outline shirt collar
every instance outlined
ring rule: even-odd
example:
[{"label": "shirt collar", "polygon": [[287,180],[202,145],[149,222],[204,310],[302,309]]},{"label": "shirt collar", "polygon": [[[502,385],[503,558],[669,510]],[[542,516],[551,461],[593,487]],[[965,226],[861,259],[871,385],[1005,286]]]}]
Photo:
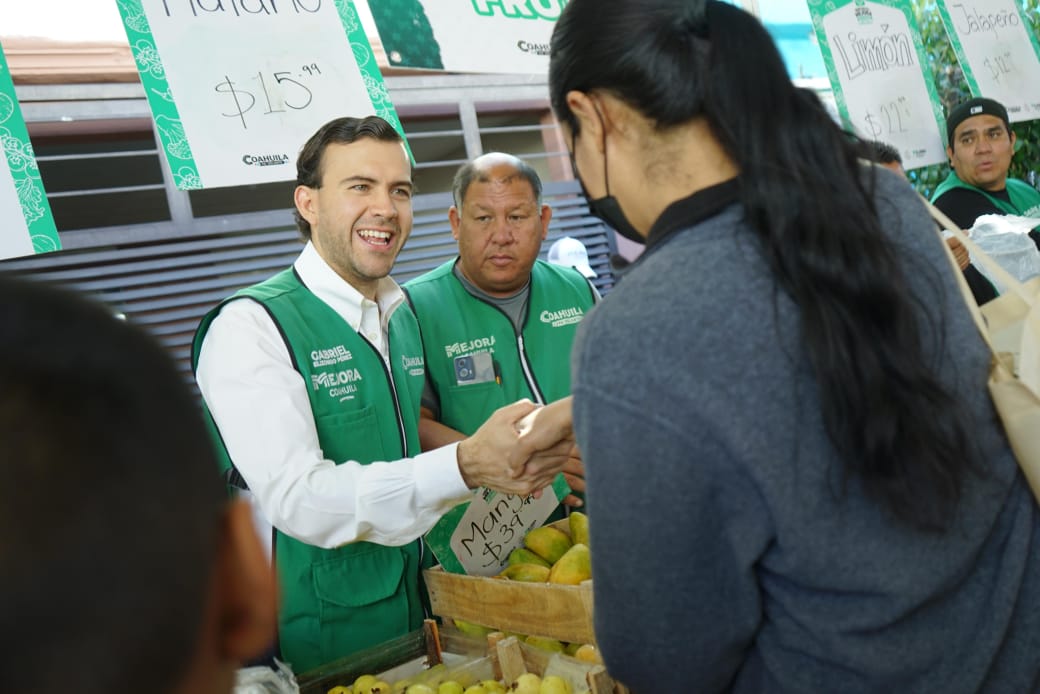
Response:
[{"label": "shirt collar", "polygon": [[740,179],[734,178],[698,191],[687,197],[671,203],[662,213],[652,226],[647,237],[647,249],[654,247],[677,231],[691,227],[716,215],[732,204],[740,200]]},{"label": "shirt collar", "polygon": [[340,315],[357,332],[360,328],[364,309],[375,306],[379,311],[381,327],[386,330],[393,311],[404,302],[405,298],[400,286],[389,275],[379,280],[374,304],[363,296],[360,292],[338,275],[319,254],[309,240],[294,264],[294,269],[305,286]]}]

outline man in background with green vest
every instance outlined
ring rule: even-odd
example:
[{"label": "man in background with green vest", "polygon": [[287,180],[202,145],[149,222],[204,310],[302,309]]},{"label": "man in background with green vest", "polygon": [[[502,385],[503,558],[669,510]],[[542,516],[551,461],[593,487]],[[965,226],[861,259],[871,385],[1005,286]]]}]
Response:
[{"label": "man in background with green vest", "polygon": [[412,228],[412,167],[400,135],[384,119],[372,117],[335,119],[318,130],[301,149],[294,197],[296,221],[307,244],[292,267],[231,297],[202,319],[193,350],[197,382],[226,454],[230,481],[247,491],[261,520],[273,526],[273,555],[280,583],[279,650],[298,674],[420,627],[425,599],[421,573],[433,560],[420,538],[441,516],[481,486],[523,495],[544,487],[562,469],[571,447],[569,427],[526,426],[537,407],[529,401],[503,407],[467,440],[420,454],[418,427],[420,401],[425,375],[418,325],[390,271]]},{"label": "man in background with green vest", "polygon": [[[995,100],[986,98],[973,98],[953,108],[947,118],[948,154],[952,171],[934,192],[932,202],[956,224],[965,229],[972,228],[979,216],[988,214],[1011,215],[1040,218],[1040,192],[1024,181],[1007,177],[1017,136],[1010,128],[1008,113],[1005,107]],[[1040,234],[1035,228],[1031,235],[1040,247]]]},{"label": "man in background with green vest", "polygon": [[[545,405],[570,395],[570,349],[579,323],[599,298],[594,286],[576,269],[555,266],[537,259],[553,213],[542,201],[542,183],[535,169],[515,156],[494,151],[463,165],[455,175],[449,221],[460,251],[457,258],[405,284],[405,291],[420,324],[427,375],[419,427],[420,442],[426,451],[473,434],[498,407],[523,397]],[[584,492],[584,471],[576,449],[564,472],[572,491]],[[565,502],[580,506],[582,498],[571,495]]]}]

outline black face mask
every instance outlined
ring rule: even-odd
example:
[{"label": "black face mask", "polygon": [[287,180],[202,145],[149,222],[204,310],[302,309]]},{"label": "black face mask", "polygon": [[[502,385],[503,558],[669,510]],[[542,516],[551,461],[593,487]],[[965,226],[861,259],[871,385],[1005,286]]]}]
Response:
[{"label": "black face mask", "polygon": [[590,213],[604,222],[625,238],[636,243],[645,244],[647,240],[630,223],[621,208],[615,196],[611,195],[609,191],[609,179],[607,175],[607,169],[606,150],[604,150],[604,169],[606,196],[596,199],[592,199],[588,192],[577,168],[574,150],[577,135],[572,131],[572,143],[570,158],[573,170],[578,179],[583,193],[588,201]]}]

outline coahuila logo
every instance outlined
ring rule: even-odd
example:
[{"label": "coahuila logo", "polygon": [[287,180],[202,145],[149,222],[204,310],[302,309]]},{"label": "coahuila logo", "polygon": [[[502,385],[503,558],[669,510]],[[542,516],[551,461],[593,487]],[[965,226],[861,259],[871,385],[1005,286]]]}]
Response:
[{"label": "coahuila logo", "polygon": [[480,338],[468,341],[458,342],[445,346],[446,356],[450,358],[456,356],[467,354],[478,350],[495,351],[491,349],[495,343],[495,336]]},{"label": "coahuila logo", "polygon": [[550,45],[543,43],[531,43],[520,39],[517,44],[518,49],[523,52],[541,56],[545,56],[549,55],[550,49]]},{"label": "coahuila logo", "polygon": [[414,376],[424,376],[424,360],[422,356],[414,357],[410,357],[402,355],[402,363],[404,368],[408,370],[409,375]]},{"label": "coahuila logo", "polygon": [[312,388],[316,391],[323,388],[328,390],[328,395],[335,398],[339,398],[341,402],[354,397],[358,390],[357,383],[363,379],[357,368],[349,368],[338,372],[326,372],[311,375]]},{"label": "coahuila logo", "polygon": [[543,310],[539,317],[541,322],[551,324],[554,328],[581,322],[584,316],[584,312],[581,308],[573,307],[555,311]]},{"label": "coahuila logo", "polygon": [[287,154],[273,154],[257,155],[247,154],[242,157],[243,163],[247,165],[268,166],[273,166],[284,165],[290,162]]},{"label": "coahuila logo", "polygon": [[330,348],[313,350],[310,354],[312,362],[312,368],[318,368],[348,361],[352,359],[352,353],[342,344]]},{"label": "coahuila logo", "polygon": [[557,20],[568,0],[471,0],[474,9],[479,15],[486,16],[500,15],[508,18]]}]

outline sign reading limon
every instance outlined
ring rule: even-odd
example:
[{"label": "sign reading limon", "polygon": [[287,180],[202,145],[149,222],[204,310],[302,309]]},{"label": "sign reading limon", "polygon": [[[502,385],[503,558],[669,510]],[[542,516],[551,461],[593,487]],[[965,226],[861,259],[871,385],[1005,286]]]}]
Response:
[{"label": "sign reading limon", "polygon": [[0,258],[8,258],[60,250],[60,241],[43,186],[26,126],[18,105],[13,82],[3,51],[0,46]]},{"label": "sign reading limon", "polygon": [[900,151],[906,169],[946,162],[944,141],[941,135],[943,118],[941,107],[932,79],[926,71],[921,34],[914,18],[910,0],[808,0],[809,9],[838,109],[844,123],[865,139],[887,142]]},{"label": "sign reading limon", "polygon": [[567,0],[376,0],[368,3],[390,66],[464,72],[540,74],[547,73],[550,36]]},{"label": "sign reading limon", "polygon": [[939,0],[938,7],[952,44],[972,93],[999,101],[1007,108],[1010,120],[1014,122],[1040,118],[1040,46],[1021,10],[1017,0],[956,0]]},{"label": "sign reading limon", "polygon": [[336,117],[378,115],[401,128],[355,8],[351,0],[116,0],[169,164],[178,189],[191,189],[283,181],[295,178],[295,160],[300,147],[322,124]]}]

